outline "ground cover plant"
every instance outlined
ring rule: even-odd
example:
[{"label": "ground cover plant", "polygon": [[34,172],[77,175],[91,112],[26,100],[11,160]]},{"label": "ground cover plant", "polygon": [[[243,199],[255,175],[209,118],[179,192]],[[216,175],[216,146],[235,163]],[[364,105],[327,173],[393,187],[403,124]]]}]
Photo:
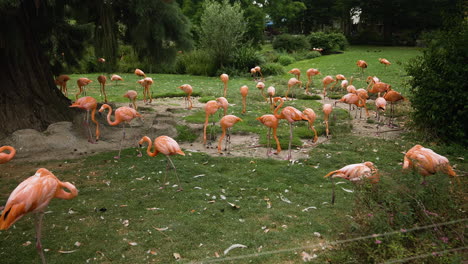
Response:
[{"label": "ground cover plant", "polygon": [[[166,186],[164,180],[166,161],[164,156],[137,158],[135,148],[125,149],[120,160],[113,160],[114,153],[103,153],[77,160],[63,160],[40,163],[12,162],[3,166],[0,175],[0,204],[4,204],[8,195],[21,180],[33,174],[38,167],[46,167],[55,173],[61,180],[73,182],[80,191],[78,197],[69,201],[54,200],[49,207],[45,219],[43,243],[49,263],[74,263],[87,261],[91,263],[166,263],[175,262],[174,252],[180,254],[182,261],[207,262],[250,254],[263,254],[225,261],[235,263],[270,263],[301,262],[302,251],[318,255],[317,261],[343,263],[347,261],[376,262],[463,247],[463,222],[442,234],[433,232],[406,233],[409,238],[387,237],[377,244],[372,237],[361,244],[331,245],[325,243],[337,240],[365,236],[392,230],[409,229],[416,226],[466,217],[466,179],[461,177],[462,187],[452,192],[446,175],[439,174],[429,177],[429,187],[419,186],[420,175],[400,172],[403,152],[420,142],[411,134],[392,140],[351,135],[350,115],[344,109],[335,109],[331,124],[332,138],[310,150],[308,158],[293,163],[279,160],[241,157],[214,157],[206,154],[186,151],[186,156],[173,157],[184,191],[176,192],[174,175],[169,173]],[[409,91],[405,84],[406,76],[400,65],[419,52],[413,48],[364,47],[351,47],[343,54],[330,55],[293,63],[286,67],[299,67],[304,74],[307,68],[319,68],[323,76],[340,74],[357,76],[354,84],[359,88],[366,86],[364,79],[368,75],[376,75],[406,95]],[[228,111],[246,120],[234,126],[233,134],[255,133],[263,136],[260,142],[264,145],[266,129],[254,118],[272,111],[250,78],[230,78],[227,98],[233,104]],[[30,263],[38,260],[34,247],[33,215],[16,222],[15,228],[0,232],[0,257],[3,263]],[[205,77],[185,75],[148,74],[155,82],[152,87],[153,95],[157,97],[180,92],[180,105],[184,94],[176,87],[189,82],[201,98],[213,99],[222,95],[223,86],[218,77]],[[371,188],[355,186],[344,180],[336,188],[336,204],[331,206],[331,181],[322,176],[348,164],[372,161],[381,172],[381,184],[376,191]],[[459,147],[438,145],[424,142],[438,153],[447,156],[461,176],[467,175],[466,150]],[[133,73],[123,73],[124,82],[109,85],[107,90],[109,101],[124,103],[128,100],[121,96],[129,89],[142,91]],[[299,99],[285,103],[300,109],[311,106],[317,113],[316,129],[323,138],[324,131],[320,100],[306,100],[300,95]],[[284,95],[289,74],[278,76],[266,76],[265,84],[276,86],[278,95]],[[298,147],[312,135],[303,122],[295,125],[293,144]],[[205,119],[203,109],[194,109],[183,118],[190,123],[202,123]],[[249,85],[247,114],[241,115],[241,97],[238,91],[241,85]],[[289,127],[282,122],[279,133],[283,148],[287,147]],[[461,258],[458,250],[446,258],[431,257],[430,261],[442,263]],[[360,75],[355,63],[359,59],[365,59],[370,64],[364,75]],[[87,94],[99,99],[97,80],[88,86]],[[181,140],[194,141],[186,127],[178,127]],[[383,55],[395,64],[385,69],[376,59]],[[73,81],[80,77],[87,77],[95,81],[99,73],[71,75]],[[75,82],[69,82],[69,98],[73,99],[77,89]],[[242,244],[248,248],[237,248],[224,255],[223,251],[233,244]],[[315,89],[321,92],[321,83],[315,78]],[[414,250],[407,245],[419,245]]]}]

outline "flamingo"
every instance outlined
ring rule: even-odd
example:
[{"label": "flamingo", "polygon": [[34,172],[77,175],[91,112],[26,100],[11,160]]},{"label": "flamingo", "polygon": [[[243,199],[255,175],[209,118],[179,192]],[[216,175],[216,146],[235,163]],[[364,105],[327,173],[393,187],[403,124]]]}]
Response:
[{"label": "flamingo", "polygon": [[[161,136],[157,137],[154,141],[154,150],[152,153],[151,148],[153,145],[151,139],[147,136],[143,136],[139,142],[140,147],[144,142],[148,142],[148,146],[146,151],[148,156],[155,157],[159,152],[166,156],[167,160],[165,177],[163,183],[166,183],[167,173],[170,164],[174,170],[178,183],[179,188],[178,191],[182,191],[183,190],[181,185],[180,180],[177,174],[176,168],[170,157],[172,155],[180,155],[185,156],[185,153],[181,149],[178,143],[172,138],[168,136]],[[161,186],[160,189],[164,189]]]},{"label": "flamingo", "polygon": [[79,78],[77,81],[77,83],[79,90],[76,95],[76,100],[77,100],[79,95],[84,91],[84,95],[86,95],[86,91],[84,90],[85,86],[92,82],[90,79],[86,78]]},{"label": "flamingo", "polygon": [[259,66],[255,66],[254,68],[257,73],[260,74],[260,80],[263,80],[263,76],[261,71],[261,67]]},{"label": "flamingo", "polygon": [[[3,164],[9,162],[15,156],[16,152],[15,148],[11,146],[3,146],[1,147],[0,148],[0,164]],[[2,152],[9,151],[9,153],[7,154]]]},{"label": "flamingo", "polygon": [[100,92],[101,98],[104,93],[104,102],[107,103],[107,96],[105,90],[105,86],[107,79],[108,78],[104,75],[99,75],[97,79],[101,86],[100,89],[101,94]]},{"label": "flamingo", "polygon": [[134,73],[138,76],[144,78],[146,77],[145,73],[141,70],[139,69],[135,69],[135,72]]},{"label": "flamingo", "polygon": [[346,88],[350,85],[349,84],[348,80],[342,80],[341,84],[339,85],[344,89],[348,89]]},{"label": "flamingo", "polygon": [[301,72],[300,69],[296,68],[294,68],[289,71],[287,72],[296,76],[297,80],[300,80],[300,76]]},{"label": "flamingo", "polygon": [[365,70],[368,66],[368,64],[363,60],[358,60],[356,64],[360,69],[363,75],[364,72],[364,68]]},{"label": "flamingo", "polygon": [[256,88],[258,88],[261,92],[261,94],[268,103],[268,100],[265,95],[264,92],[265,84],[263,82],[259,82],[256,84]]},{"label": "flamingo", "polygon": [[313,82],[312,77],[316,75],[321,74],[318,70],[314,68],[311,68],[306,71],[307,78],[308,76],[308,81],[306,85],[306,91],[307,95],[309,93],[308,88],[309,90],[309,85],[312,84],[313,86]]},{"label": "flamingo", "polygon": [[329,126],[328,119],[329,121],[329,116],[331,113],[333,108],[331,104],[324,104],[323,107],[324,117],[324,121],[326,125],[326,136],[328,139],[329,135]]},{"label": "flamingo", "polygon": [[228,96],[227,95],[227,89],[229,78],[230,77],[226,74],[224,73],[220,75],[220,78],[221,80],[224,84],[224,97]]},{"label": "flamingo", "polygon": [[314,127],[314,123],[316,119],[316,115],[313,109],[309,108],[306,108],[303,112],[303,114],[307,117],[308,121],[309,129],[311,129],[314,133],[313,143],[317,142],[318,139],[317,132]]},{"label": "flamingo", "polygon": [[273,103],[273,99],[272,99],[275,94],[275,87],[272,86],[268,87],[267,92],[268,96],[269,94],[270,102],[270,106],[272,112],[274,109]]},{"label": "flamingo", "polygon": [[[68,182],[62,182],[53,174],[45,168],[39,168],[34,175],[28,178],[19,184],[10,195],[2,214],[0,217],[0,230],[5,230],[28,213],[36,213],[37,215],[35,224],[36,234],[36,248],[41,258],[43,264],[46,263],[41,241],[42,220],[44,215],[44,211],[47,207],[50,201],[54,198],[69,200],[72,199],[78,195],[78,191],[75,186]],[[66,192],[64,188],[68,189],[71,192]]]},{"label": "flamingo", "polygon": [[100,59],[99,57],[97,61],[100,63],[105,63],[105,59],[101,57]]},{"label": "flamingo", "polygon": [[55,84],[60,86],[60,91],[67,97],[68,97],[67,92],[67,87],[66,85],[68,80],[69,82],[70,78],[68,75],[59,75],[55,80]]},{"label": "flamingo", "polygon": [[384,58],[379,58],[379,61],[380,63],[385,65],[385,68],[390,65],[392,64],[386,59]]},{"label": "flamingo", "polygon": [[[131,127],[130,123],[134,118],[139,117],[141,118],[141,114],[140,114],[134,109],[126,106],[120,107],[115,110],[115,117],[114,121],[111,120],[112,108],[112,107],[107,104],[103,104],[99,110],[99,112],[104,112],[105,109],[108,109],[109,113],[108,111],[107,120],[109,125],[114,126],[118,125],[118,124],[122,123],[122,138],[119,145],[119,151],[118,156],[113,157],[116,159],[120,159],[120,158],[122,143],[125,137],[125,123],[129,124],[130,128]],[[139,153],[138,156],[141,157],[142,155],[140,149],[138,148]]]},{"label": "flamingo", "polygon": [[223,108],[224,112],[223,116],[225,116],[227,113],[227,111],[229,104],[226,98],[224,97],[220,97],[216,99],[216,100],[221,107]]},{"label": "flamingo", "polygon": [[[302,82],[295,78],[290,78],[288,82],[288,88],[285,95],[286,100],[288,100],[288,94],[291,88],[292,87],[297,84],[302,84]],[[292,96],[294,96],[293,92],[291,91]]]},{"label": "flamingo", "polygon": [[300,111],[293,107],[289,106],[285,107],[281,112],[281,114],[277,114],[277,113],[284,103],[284,100],[280,97],[274,97],[274,102],[280,101],[280,103],[275,109],[273,115],[278,119],[285,119],[288,121],[290,128],[290,137],[288,151],[288,155],[286,159],[286,160],[290,160],[292,156],[291,153],[291,148],[293,133],[293,128],[292,124],[293,122],[303,120],[308,121],[307,117]]},{"label": "flamingo", "polygon": [[[203,144],[206,145],[206,131],[209,121],[209,117],[217,112],[218,110],[221,106],[218,102],[214,100],[211,100],[206,103],[204,108],[206,116],[204,126],[204,139]],[[214,123],[213,121],[213,125],[214,127]],[[210,131],[210,135],[212,134]],[[210,137],[211,139],[211,136]]]},{"label": "flamingo", "polygon": [[341,81],[346,80],[346,77],[345,76],[341,74],[337,74],[335,77],[335,83],[332,85],[331,86],[332,89],[341,79]]},{"label": "flamingo", "polygon": [[[367,117],[369,117],[368,108],[367,110],[366,104],[366,100],[359,96],[359,95],[353,93],[349,93],[345,95],[339,100],[334,102],[336,107],[336,103],[342,102],[348,104],[349,106],[349,110],[351,113],[351,105],[355,105],[358,107],[363,107],[366,109],[366,113]],[[356,118],[357,116],[357,112],[356,110],[355,117]]]},{"label": "flamingo", "polygon": [[116,86],[118,81],[123,81],[123,78],[121,76],[114,74],[111,76],[111,81],[115,81],[115,84]]},{"label": "flamingo", "polygon": [[188,110],[191,110],[193,105],[192,106],[192,102],[190,98],[193,91],[193,89],[191,85],[187,84],[184,84],[178,87],[178,88],[182,90],[187,96],[185,99],[185,103],[188,107]]},{"label": "flamingo", "polygon": [[72,105],[68,107],[74,108],[78,108],[86,110],[87,112],[85,119],[85,125],[87,128],[89,133],[88,134],[88,142],[92,143],[96,143],[92,138],[92,133],[90,129],[89,119],[90,113],[91,110],[91,119],[96,125],[96,132],[95,130],[96,137],[96,141],[98,141],[100,136],[99,125],[95,118],[95,114],[97,107],[97,101],[95,98],[88,96],[77,99]]},{"label": "flamingo", "polygon": [[[220,123],[222,130],[222,134],[219,139],[218,148],[218,153],[221,153],[221,147],[223,138],[226,137],[225,152],[226,150],[228,154],[229,153],[230,139],[230,129],[238,122],[243,120],[234,115],[225,115],[222,119],[221,117]],[[226,136],[226,132],[227,132],[227,136]]]},{"label": "flamingo", "polygon": [[250,70],[251,74],[254,79],[255,82],[256,80],[256,72],[255,68],[251,68]]},{"label": "flamingo", "polygon": [[246,98],[248,94],[248,90],[249,90],[248,86],[244,85],[240,87],[240,92],[242,97],[242,101],[243,107],[242,113],[243,115],[246,111]]},{"label": "flamingo", "polygon": [[138,95],[136,91],[132,90],[129,90],[122,96],[128,98],[130,102],[129,107],[133,106],[134,109],[137,110],[136,100],[137,96]]},{"label": "flamingo", "polygon": [[378,183],[380,179],[379,176],[378,170],[372,162],[366,162],[362,163],[348,165],[338,170],[332,171],[323,177],[330,177],[332,184],[332,199],[331,203],[334,204],[335,200],[335,185],[333,182],[333,178],[342,178],[348,180],[352,182],[359,182],[367,179],[371,181],[371,183]]},{"label": "flamingo", "polygon": [[[357,89],[355,93],[366,102],[366,101],[369,97],[367,90],[363,89],[364,88],[360,88],[358,89]],[[362,107],[358,107],[360,108],[360,116],[362,116]]]},{"label": "flamingo", "polygon": [[380,93],[384,93],[388,91],[391,87],[391,85],[381,82],[376,82],[372,85],[371,89],[368,89],[368,92],[375,93],[379,94],[378,95],[378,97],[380,97]]},{"label": "flamingo", "polygon": [[392,90],[390,86],[389,89],[385,95],[384,94],[384,99],[389,102],[390,102],[391,107],[390,112],[390,118],[389,123],[390,125],[394,114],[394,103],[395,103],[401,100],[406,100],[400,93],[393,90]]},{"label": "flamingo", "polygon": [[261,123],[269,128],[268,132],[267,141],[268,139],[267,148],[267,156],[269,156],[271,152],[270,149],[271,148],[270,141],[271,130],[273,130],[273,136],[276,142],[277,150],[274,154],[278,154],[281,152],[281,148],[279,140],[277,136],[277,129],[279,124],[279,120],[273,115],[271,114],[267,114],[265,115],[261,115],[263,116],[257,118]]},{"label": "flamingo", "polygon": [[383,113],[386,109],[386,105],[387,101],[382,97],[378,97],[375,101],[376,109],[376,117],[378,122],[380,120],[379,111],[380,110],[382,110]]},{"label": "flamingo", "polygon": [[415,145],[414,147],[407,151],[404,157],[403,170],[412,169],[417,171],[423,178],[422,185],[426,184],[425,177],[432,175],[438,172],[441,172],[448,175],[450,177],[455,177],[459,185],[460,181],[457,175],[453,170],[447,158],[436,153],[432,150],[424,147],[420,145]]},{"label": "flamingo", "polygon": [[327,76],[322,79],[323,87],[323,99],[325,99],[327,92],[326,94],[326,89],[328,85],[332,83],[334,80],[332,76],[329,75]]},{"label": "flamingo", "polygon": [[150,88],[153,83],[153,79],[150,77],[145,77],[143,80],[143,84],[142,84],[144,88],[143,94],[144,96],[144,100],[145,104],[147,102],[146,98],[148,97],[149,99],[149,103],[152,103],[152,97]]},{"label": "flamingo", "polygon": [[373,76],[368,76],[366,80],[366,83],[368,83],[367,89],[371,89],[369,88],[375,84],[375,83],[380,82],[380,79],[377,77],[375,76],[371,77]]}]

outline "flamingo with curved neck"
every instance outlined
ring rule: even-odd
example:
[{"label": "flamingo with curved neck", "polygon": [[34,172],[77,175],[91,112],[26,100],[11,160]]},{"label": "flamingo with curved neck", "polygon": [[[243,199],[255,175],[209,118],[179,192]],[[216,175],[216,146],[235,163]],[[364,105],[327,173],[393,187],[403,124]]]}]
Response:
[{"label": "flamingo with curved neck", "polygon": [[[8,162],[15,156],[16,152],[15,148],[14,148],[11,146],[4,146],[0,147],[0,164],[3,164]],[[7,154],[2,152],[9,151],[9,153]]]}]

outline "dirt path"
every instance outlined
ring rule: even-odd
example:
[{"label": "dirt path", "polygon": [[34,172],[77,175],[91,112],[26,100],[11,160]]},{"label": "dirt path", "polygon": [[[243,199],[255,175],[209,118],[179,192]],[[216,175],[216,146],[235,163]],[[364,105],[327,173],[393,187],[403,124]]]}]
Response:
[{"label": "dirt path", "polygon": [[[83,125],[84,112],[77,116],[73,122],[61,122],[50,125],[46,131],[40,132],[30,129],[20,130],[0,141],[0,145],[14,145],[18,152],[13,162],[74,159],[106,151],[113,151],[117,153],[122,135],[121,126],[114,127],[107,125],[106,116],[100,113],[97,117],[101,128],[101,138],[95,145],[87,142],[86,131]],[[179,143],[183,149],[193,152],[203,152],[215,156],[241,156],[257,158],[266,158],[266,148],[259,145],[259,136],[255,134],[231,136],[231,150],[229,154],[225,153],[221,155],[217,153],[217,141],[207,147],[203,146],[201,137],[203,126],[199,124],[188,124],[181,119],[189,110],[184,111],[183,98],[163,98],[155,100],[152,104],[145,105],[142,101],[138,102],[139,112],[143,115],[143,120],[137,119],[132,121],[132,128],[125,128],[126,138],[122,143],[122,148],[136,147],[138,139],[147,134],[152,138],[162,135],[168,135],[174,137],[178,134],[175,128],[175,124],[185,124],[189,126],[195,131],[199,131],[200,136],[194,143]],[[376,123],[372,124],[367,122],[365,118],[352,120],[353,129],[352,133],[356,135],[378,137],[388,139],[398,137],[401,131],[386,131],[393,130],[387,126],[380,127],[378,132]],[[303,147],[293,149],[292,156],[293,160],[308,158],[309,150],[328,141],[323,135],[317,142],[303,141]],[[285,159],[288,150],[284,150],[278,155],[273,155],[269,158],[278,159]],[[203,108],[203,104],[194,97],[194,110]],[[338,108],[348,109],[347,104],[337,104]],[[112,106],[113,108],[123,106],[128,104],[121,103]],[[334,104],[335,100],[325,100],[325,103]],[[94,125],[91,126],[94,135]],[[370,114],[373,119],[373,110]]]}]

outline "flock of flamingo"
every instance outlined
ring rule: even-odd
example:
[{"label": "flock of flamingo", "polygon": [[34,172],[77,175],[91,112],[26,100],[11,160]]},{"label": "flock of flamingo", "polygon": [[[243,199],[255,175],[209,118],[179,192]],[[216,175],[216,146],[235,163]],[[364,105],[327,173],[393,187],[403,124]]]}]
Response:
[{"label": "flock of flamingo", "polygon": [[[53,198],[66,199],[71,199],[79,195],[76,187],[70,183],[61,181],[46,169],[40,168],[36,173],[19,184],[11,194],[0,217],[0,230],[6,230],[27,213],[36,213],[36,248],[44,264],[45,260],[41,242],[42,218],[46,207]],[[275,88],[271,86],[267,88],[268,100],[263,91],[265,87],[261,67],[257,66],[250,71],[258,88],[266,102],[270,104],[271,114],[265,114],[256,119],[269,128],[268,135],[267,156],[271,155],[270,136],[272,130],[276,145],[276,155],[282,151],[277,134],[277,130],[280,120],[284,119],[289,123],[290,133],[287,160],[291,160],[291,146],[293,134],[293,123],[299,121],[307,121],[309,127],[314,133],[312,141],[316,142],[318,138],[314,125],[317,116],[313,109],[307,108],[301,111],[291,106],[287,106],[280,110],[289,99],[288,93],[294,94],[293,87],[297,85],[303,86],[300,80],[300,70],[296,68],[288,72],[296,76],[288,81],[288,88],[285,94],[284,98],[275,96]],[[343,75],[339,74],[334,77],[328,75],[322,79],[323,87],[323,97],[325,98],[327,89],[332,89],[341,80],[341,87],[347,90],[348,94],[336,102],[343,102],[360,108],[364,107],[368,116],[366,101],[368,97],[368,92],[378,94],[376,101],[377,111],[385,110],[386,102],[394,103],[404,99],[401,94],[391,89],[390,85],[382,82],[375,76],[366,78],[369,85],[367,89],[357,89],[352,85],[353,77],[348,81]],[[421,145],[417,145],[406,152],[404,157],[403,170],[413,169],[423,176],[424,180],[426,176],[441,172],[455,178],[460,182],[448,159]],[[204,106],[206,116],[204,124],[203,143],[207,146],[207,127],[210,119],[219,109],[223,108],[224,112],[219,122],[222,130],[217,149],[222,154],[222,141],[226,137],[225,150],[228,151],[230,143],[230,128],[243,119],[231,114],[227,114],[228,104],[227,96],[229,76],[223,73],[220,77],[224,85],[223,90],[223,96],[207,102]],[[122,143],[125,137],[125,125],[130,123],[135,118],[141,118],[136,106],[137,91],[129,90],[125,95],[131,102],[130,106],[119,107],[113,112],[112,106],[108,105],[105,90],[106,77],[102,75],[97,78],[101,85],[101,96],[104,96],[104,102],[98,112],[103,112],[108,109],[107,121],[112,127],[122,123],[122,137],[116,159],[120,158]],[[97,100],[89,96],[79,97],[81,93],[86,93],[85,86],[92,81],[86,78],[79,78],[77,82],[79,90],[76,96],[76,101],[69,106],[86,110],[85,121],[89,143],[96,143],[100,138],[99,124],[95,118],[97,107]],[[147,155],[153,157],[160,153],[167,157],[166,177],[170,166],[174,170],[179,187],[178,192],[182,189],[175,165],[171,159],[171,155],[185,155],[176,141],[168,136],[160,136],[152,140],[147,136],[143,136],[138,142],[140,148],[144,143],[148,144],[146,151]],[[373,183],[379,183],[379,172],[372,162],[356,163],[328,173],[325,178],[341,178],[354,182],[359,182],[366,179]],[[144,102],[151,103],[152,99],[150,90],[153,80],[145,75],[143,71],[136,69],[135,74],[144,78],[137,82],[143,86]],[[15,148],[11,146],[1,146],[0,151],[0,165],[9,162],[16,154]],[[328,120],[333,108],[332,104],[324,104],[322,109],[326,128],[326,136],[329,136]],[[185,105],[188,109],[192,109],[192,102],[190,96],[193,90],[190,84],[184,84],[179,87],[187,94]],[[321,74],[317,69],[307,69],[308,80],[305,89],[306,94],[310,94],[309,89],[313,84],[312,77]],[[71,79],[65,75],[61,75],[55,80],[62,92],[67,95],[66,82]],[[243,104],[242,113],[246,113],[246,100],[249,90],[244,84],[240,89]],[[368,67],[365,61],[361,60],[356,63],[363,70]],[[91,130],[89,118],[96,126],[94,137]],[[114,74],[111,79],[116,82],[123,79],[119,76]],[[385,59],[378,60],[386,66],[392,64]],[[334,202],[334,186],[333,188],[332,204]],[[114,112],[114,121],[110,118]]]}]

